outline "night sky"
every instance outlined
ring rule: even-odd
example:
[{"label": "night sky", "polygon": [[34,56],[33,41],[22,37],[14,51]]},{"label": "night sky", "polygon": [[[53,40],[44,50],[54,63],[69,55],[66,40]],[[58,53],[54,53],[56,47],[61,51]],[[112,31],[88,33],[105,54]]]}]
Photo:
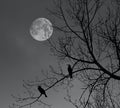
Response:
[{"label": "night sky", "polygon": [[[47,69],[48,65],[53,63],[54,65],[55,61],[54,57],[50,56],[50,53],[49,48],[46,41],[42,42],[35,41],[30,35],[29,33],[29,29],[32,22],[34,20],[39,17],[44,17],[49,19],[50,16],[47,12],[46,8],[51,8],[51,1],[53,0],[0,0],[0,87],[0,108],[8,108],[9,103],[10,104],[14,101],[11,96],[11,94],[16,94],[21,92],[22,86],[22,80],[32,79],[40,73],[41,69]],[[59,106],[60,102],[58,99],[58,104],[56,101],[57,106]],[[55,36],[54,32],[51,38],[51,39]]]},{"label": "night sky", "polygon": [[[46,8],[51,9],[53,8],[52,0],[0,0],[0,108],[6,108],[15,101],[12,97],[11,94],[15,95],[21,93],[22,93],[23,89],[23,80],[31,80],[36,78],[37,77],[42,77],[41,74],[41,70],[47,70],[49,69],[49,65],[56,65],[57,62],[55,57],[51,56],[50,47],[48,44],[48,41],[46,41],[40,42],[33,39],[30,35],[29,30],[32,23],[35,19],[42,17],[46,18],[52,21],[54,21],[48,12]],[[43,99],[49,104],[53,105],[53,107],[51,108],[73,108],[74,106],[64,100],[65,95],[62,90],[59,92],[53,92],[51,89],[47,91],[48,98],[46,99],[47,98]],[[78,97],[80,93],[80,89],[78,89],[80,84],[75,83],[75,87],[78,88],[74,90],[74,95],[75,93]],[[59,36],[58,32],[54,31],[53,34],[50,39],[56,41],[55,37]],[[44,108],[39,106],[38,107],[35,103],[35,106],[31,108]],[[56,23],[60,23],[59,21]]]}]

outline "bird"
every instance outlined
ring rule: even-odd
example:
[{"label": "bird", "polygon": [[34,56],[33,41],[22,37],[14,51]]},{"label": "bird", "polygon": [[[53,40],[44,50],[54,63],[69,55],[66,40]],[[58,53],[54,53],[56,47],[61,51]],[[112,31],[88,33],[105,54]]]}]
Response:
[{"label": "bird", "polygon": [[45,90],[40,86],[38,86],[38,91],[46,97],[47,97]]},{"label": "bird", "polygon": [[73,78],[72,74],[72,70],[73,70],[70,64],[68,64],[68,71],[70,78]]}]

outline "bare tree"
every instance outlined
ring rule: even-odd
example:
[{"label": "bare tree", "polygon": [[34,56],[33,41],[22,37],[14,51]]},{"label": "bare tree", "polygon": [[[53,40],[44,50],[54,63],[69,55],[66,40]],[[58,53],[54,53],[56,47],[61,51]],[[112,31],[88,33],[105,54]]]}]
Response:
[{"label": "bare tree", "polygon": [[[58,57],[59,63],[59,67],[56,71],[52,65],[48,73],[47,71],[43,80],[28,81],[24,81],[24,87],[27,91],[27,96],[23,97],[17,96],[19,97],[14,97],[18,103],[24,103],[17,106],[20,107],[30,106],[38,102],[43,105],[50,107],[52,107],[41,100],[41,94],[36,95],[36,91],[34,91],[34,88],[37,88],[38,85],[43,85],[46,89],[44,90],[48,93],[50,89],[56,89],[60,85],[64,86],[67,91],[67,95],[65,100],[71,103],[74,107],[79,108],[86,108],[84,107],[93,108],[119,108],[120,106],[119,102],[120,94],[119,90],[120,76],[119,71],[120,73],[120,35],[119,37],[120,31],[120,8],[118,0],[60,0],[54,0],[54,9],[49,11],[55,20],[53,25],[56,32],[59,32],[59,37],[55,40],[49,40],[51,51],[54,55]],[[82,92],[77,100],[73,101],[69,92],[70,88],[75,86],[70,86],[73,81],[77,80],[81,86],[81,90]],[[65,71],[67,71],[67,63],[69,63],[71,67],[72,73],[72,78],[70,79],[69,73]]]}]

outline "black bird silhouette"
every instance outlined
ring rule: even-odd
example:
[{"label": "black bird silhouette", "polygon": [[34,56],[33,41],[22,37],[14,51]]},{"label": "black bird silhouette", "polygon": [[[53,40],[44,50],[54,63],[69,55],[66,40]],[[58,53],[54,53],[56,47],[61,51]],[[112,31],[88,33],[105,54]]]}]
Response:
[{"label": "black bird silhouette", "polygon": [[74,69],[72,69],[70,64],[68,64],[68,71],[70,78],[73,78],[72,74],[72,70]]},{"label": "black bird silhouette", "polygon": [[45,90],[40,86],[38,86],[38,89],[41,94],[45,95],[46,98],[47,96]]}]

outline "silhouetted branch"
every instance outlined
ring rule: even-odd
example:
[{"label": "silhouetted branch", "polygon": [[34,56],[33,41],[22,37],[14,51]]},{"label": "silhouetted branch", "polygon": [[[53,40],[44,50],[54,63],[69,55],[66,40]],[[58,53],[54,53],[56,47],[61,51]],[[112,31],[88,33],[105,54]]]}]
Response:
[{"label": "silhouetted branch", "polygon": [[[53,0],[54,5],[55,9],[49,11],[52,16],[57,18],[57,21],[53,20],[54,24],[53,26],[55,30],[58,30],[60,36],[55,40],[48,40],[49,46],[50,44],[51,51],[55,56],[59,58],[58,62],[59,68],[55,70],[56,67],[49,65],[50,71],[41,72],[44,76],[42,80],[28,81],[24,81],[24,85],[23,85],[27,92],[28,96],[22,98],[20,97],[12,97],[17,99],[17,102],[26,102],[26,104],[20,106],[23,107],[30,106],[35,103],[39,102],[49,107],[51,107],[45,103],[41,99],[41,93],[39,97],[34,88],[41,86],[45,87],[44,92],[47,93],[52,89],[54,89],[60,86],[66,86],[66,88],[70,88],[70,84],[76,80],[81,84],[82,92],[79,96],[77,103],[71,99],[71,94],[67,94],[66,100],[71,103],[74,107],[79,108],[107,108],[119,108],[119,100],[117,100],[115,92],[117,91],[119,95],[120,68],[120,36],[119,38],[120,32],[120,6],[117,1],[114,2],[111,0],[58,0]],[[69,69],[67,70],[66,64],[69,64]],[[108,92],[111,90],[113,93]],[[117,90],[115,91],[115,89],[119,89]],[[48,96],[49,99],[49,95]]]}]

